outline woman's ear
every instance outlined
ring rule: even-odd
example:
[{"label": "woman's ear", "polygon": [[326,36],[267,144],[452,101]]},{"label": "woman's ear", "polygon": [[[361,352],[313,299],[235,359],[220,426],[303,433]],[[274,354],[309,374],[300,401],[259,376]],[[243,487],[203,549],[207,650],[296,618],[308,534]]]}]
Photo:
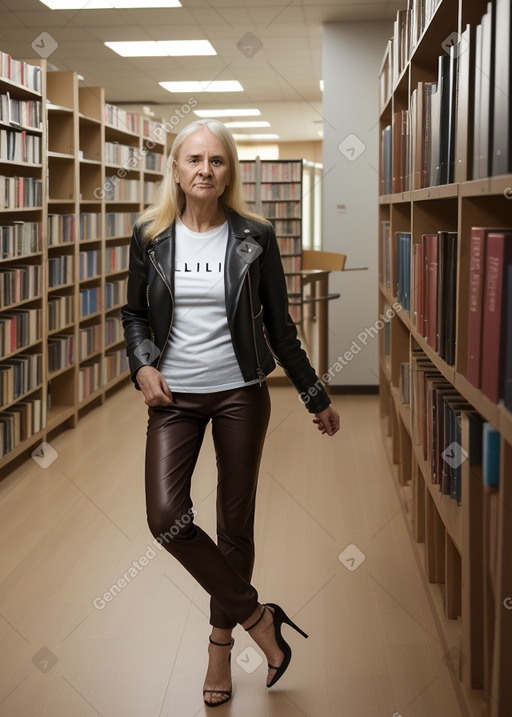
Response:
[{"label": "woman's ear", "polygon": [[179,174],[176,160],[174,158],[172,161],[172,170],[174,178],[176,183],[179,184]]}]

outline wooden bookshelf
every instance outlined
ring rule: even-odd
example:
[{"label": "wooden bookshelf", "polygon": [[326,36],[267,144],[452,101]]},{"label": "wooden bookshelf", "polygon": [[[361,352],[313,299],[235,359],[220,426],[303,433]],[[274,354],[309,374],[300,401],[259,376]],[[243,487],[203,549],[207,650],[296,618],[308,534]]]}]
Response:
[{"label": "wooden bookshelf", "polygon": [[250,209],[270,220],[274,226],[286,276],[291,315],[294,321],[301,322],[303,317],[301,273],[303,248],[319,248],[320,225],[319,166],[305,160],[257,160],[242,160],[240,164],[244,197]]},{"label": "wooden bookshelf", "polygon": [[[512,594],[512,523],[510,519],[512,460],[512,414],[501,399],[495,402],[468,380],[468,334],[471,227],[511,227],[511,201],[512,173],[472,179],[475,138],[474,68],[468,65],[461,76],[454,113],[454,181],[418,187],[414,172],[417,168],[414,144],[408,136],[407,163],[394,145],[380,148],[381,189],[392,190],[379,196],[379,312],[392,311],[392,317],[379,338],[380,411],[383,435],[395,473],[412,540],[423,568],[433,611],[445,653],[455,657],[454,681],[463,714],[472,716],[506,717],[512,714],[512,618],[509,598]],[[441,0],[437,2],[414,2],[397,18],[394,35],[385,52],[379,78],[380,131],[383,142],[398,113],[406,112],[410,123],[415,107],[410,99],[419,84],[437,81],[440,54],[452,52],[448,38],[472,37],[489,7],[483,0]],[[434,481],[432,460],[427,460],[418,421],[427,421],[426,414],[418,418],[414,401],[405,403],[401,386],[403,366],[409,367],[409,396],[414,390],[413,368],[418,360],[438,373],[462,407],[467,405],[500,434],[499,488],[487,489],[482,484],[482,468],[475,470],[471,458],[461,461],[462,498],[458,502]],[[455,347],[453,362],[443,357],[428,338],[417,315],[420,293],[425,291],[422,276],[419,285],[413,256],[424,235],[442,231],[456,233],[456,273],[454,317]],[[410,312],[400,306],[398,294],[408,275],[396,276],[402,261],[409,262]],[[468,407],[461,410],[461,449],[469,449]],[[396,233],[410,234],[410,258],[397,256],[400,240]],[[422,27],[420,7],[428,7],[430,14]],[[405,166],[410,177],[394,182]],[[467,55],[458,66],[460,70],[472,55],[469,43]],[[405,34],[409,30],[405,47],[401,46]],[[402,141],[397,131],[391,139]]]},{"label": "wooden bookshelf", "polygon": [[[0,225],[15,226],[15,222],[34,223],[40,228],[37,246],[22,242],[20,252],[0,258],[0,271],[6,272],[15,267],[36,267],[39,271],[39,286],[34,295],[1,305],[0,322],[19,312],[27,312],[30,326],[24,345],[7,347],[0,355],[0,374],[5,395],[0,403],[0,420],[15,412],[16,444],[7,451],[0,446],[0,466],[6,466],[16,459],[24,460],[43,441],[49,441],[57,431],[75,426],[83,412],[104,403],[110,392],[129,378],[120,313],[121,306],[125,303],[129,247],[133,225],[141,211],[154,196],[155,187],[161,181],[170,140],[160,124],[138,114],[129,113],[106,102],[104,89],[100,87],[81,87],[75,72],[47,72],[44,61],[39,62],[40,88],[35,91],[9,78],[0,78],[0,95],[8,93],[12,101],[41,103],[41,121],[38,127],[22,127],[0,120],[0,128],[40,138],[43,151],[40,163],[18,162],[0,156],[0,176],[37,180],[41,183],[40,201],[34,206],[0,208]],[[11,365],[23,357],[39,355],[41,364],[36,380],[15,396]],[[31,424],[37,431],[24,428],[27,401],[33,403]]]}]

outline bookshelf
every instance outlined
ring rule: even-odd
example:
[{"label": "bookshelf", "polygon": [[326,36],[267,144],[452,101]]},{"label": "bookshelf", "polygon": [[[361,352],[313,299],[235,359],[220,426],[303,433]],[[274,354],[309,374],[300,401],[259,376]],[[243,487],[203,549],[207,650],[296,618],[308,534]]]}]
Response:
[{"label": "bookshelf", "polygon": [[[128,255],[133,223],[152,197],[162,177],[168,138],[160,123],[108,104],[102,87],[81,87],[75,72],[46,72],[44,61],[21,64],[1,52],[0,92],[0,186],[0,217],[2,248],[0,272],[0,466],[24,459],[43,441],[49,441],[58,430],[75,426],[83,412],[103,403],[111,391],[129,379],[119,308],[124,304],[128,271]],[[20,155],[17,140],[27,153]]]},{"label": "bookshelf", "polygon": [[290,314],[295,322],[302,322],[302,287],[301,282],[302,248],[319,248],[320,227],[319,223],[320,209],[319,183],[318,179],[319,165],[303,160],[257,160],[241,160],[241,172],[244,197],[250,210],[263,216],[272,222],[278,242],[286,278],[290,307]]},{"label": "bookshelf", "polygon": [[[420,0],[397,14],[393,36],[386,47],[378,81],[381,190],[379,200],[379,313],[387,317],[379,338],[380,411],[384,437],[395,472],[412,539],[422,563],[443,650],[448,655],[462,710],[468,716],[503,717],[512,714],[512,618],[509,598],[512,592],[512,523],[510,519],[512,459],[512,419],[510,396],[506,393],[511,369],[512,283],[511,232],[512,166],[510,160],[510,77],[500,75],[504,66],[510,68],[510,1]],[[495,319],[498,323],[495,333],[485,333]]]}]

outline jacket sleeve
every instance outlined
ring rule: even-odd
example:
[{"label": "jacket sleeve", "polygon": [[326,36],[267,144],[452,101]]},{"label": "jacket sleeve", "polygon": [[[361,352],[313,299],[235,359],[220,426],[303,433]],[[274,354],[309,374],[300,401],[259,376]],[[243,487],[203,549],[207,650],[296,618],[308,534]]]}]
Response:
[{"label": "jacket sleeve", "polygon": [[132,380],[136,388],[140,390],[136,380],[136,372],[144,365],[152,365],[156,363],[155,353],[149,319],[149,310],[146,293],[148,281],[144,247],[139,228],[135,226],[130,245],[129,272],[127,290],[127,302],[121,309],[121,318]]},{"label": "jacket sleeve", "polygon": [[299,393],[309,412],[318,413],[325,409],[331,402],[322,382],[317,375],[300,343],[295,325],[289,314],[287,287],[276,237],[273,228],[269,227],[266,247],[260,261],[260,281],[259,288],[260,298],[263,308],[263,319],[269,345],[278,363]]}]

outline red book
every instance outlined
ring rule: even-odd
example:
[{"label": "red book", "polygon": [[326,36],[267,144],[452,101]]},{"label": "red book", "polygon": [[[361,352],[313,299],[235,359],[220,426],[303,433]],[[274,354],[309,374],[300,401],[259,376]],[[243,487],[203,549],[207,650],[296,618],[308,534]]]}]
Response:
[{"label": "red book", "polygon": [[437,294],[438,258],[438,234],[425,234],[422,236],[424,265],[424,335],[428,344],[435,350],[437,349],[436,335],[437,333]]},{"label": "red book", "polygon": [[504,322],[505,318],[504,303],[504,278],[506,266],[512,263],[512,232],[489,232],[487,236],[485,259],[485,273],[482,330],[481,390],[492,402],[497,403],[502,394],[504,379],[504,361],[505,337]]}]

